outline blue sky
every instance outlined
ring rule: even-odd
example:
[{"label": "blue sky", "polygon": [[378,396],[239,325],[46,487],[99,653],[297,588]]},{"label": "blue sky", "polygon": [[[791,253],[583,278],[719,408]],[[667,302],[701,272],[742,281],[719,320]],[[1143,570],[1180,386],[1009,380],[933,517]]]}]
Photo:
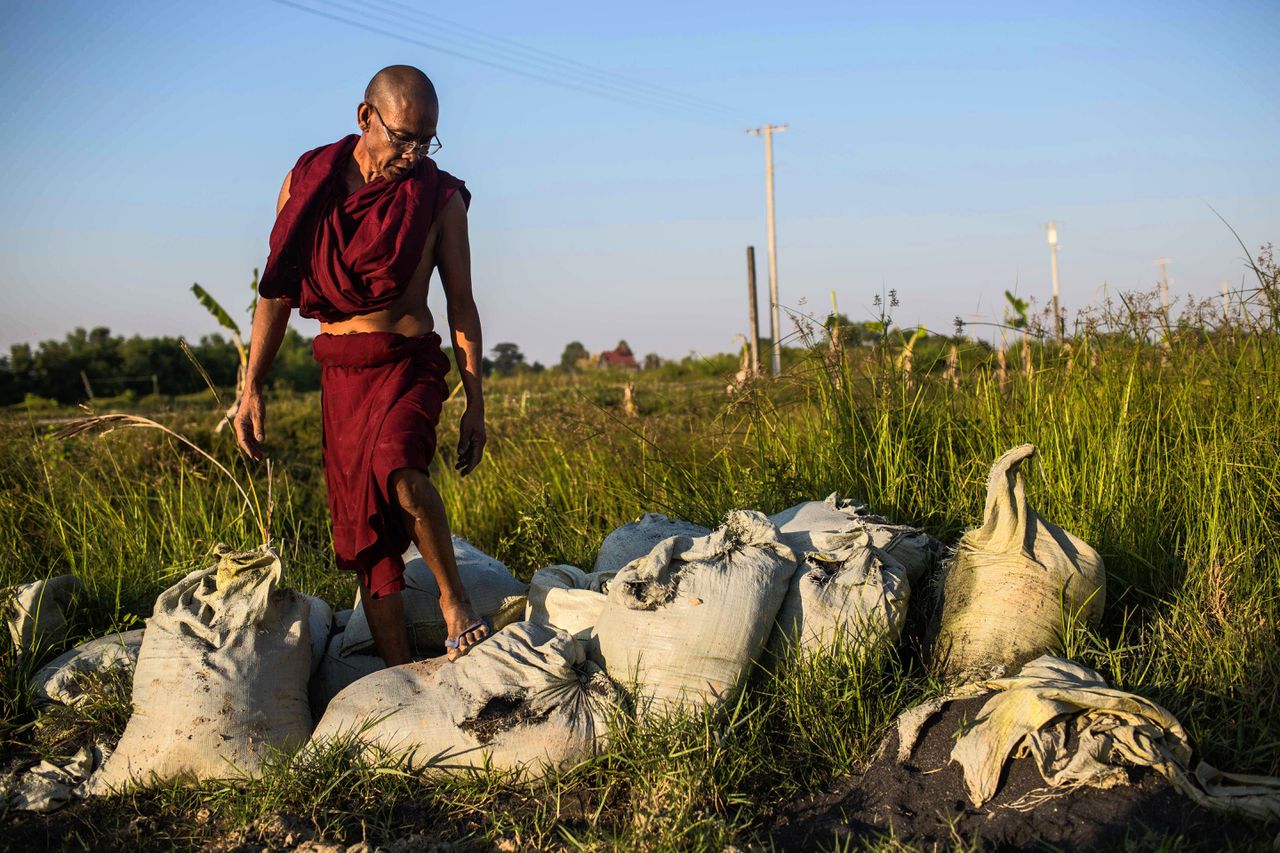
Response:
[{"label": "blue sky", "polygon": [[[746,325],[744,247],[754,243],[766,293],[763,144],[742,130],[766,122],[791,124],[775,141],[781,302],[800,311],[823,312],[835,290],[842,311],[869,319],[874,294],[893,287],[902,299],[895,320],[948,332],[954,315],[998,317],[1005,288],[1047,299],[1050,270],[1042,223],[1060,222],[1063,300],[1073,309],[1111,289],[1147,288],[1158,276],[1152,259],[1170,256],[1174,295],[1213,295],[1222,280],[1240,283],[1243,253],[1210,205],[1232,224],[1250,247],[1280,239],[1280,5],[1269,3],[1005,4],[731,3],[528,3],[414,4],[404,0],[293,0],[298,5],[476,56],[483,46],[439,18],[663,90],[656,100],[614,92],[608,98],[542,82],[277,3],[232,1],[217,4],[48,2],[0,7],[0,116],[0,345],[62,336],[73,327],[104,325],[119,333],[199,335],[214,329],[187,289],[196,280],[237,311],[248,301],[251,270],[264,264],[279,183],[301,152],[355,131],[354,112],[370,74],[388,63],[417,64],[435,80],[442,99],[440,166],[466,179],[474,195],[471,217],[475,288],[488,342],[516,341],[530,357],[552,363],[570,339],[599,351],[625,337],[637,351],[673,356],[729,350]],[[530,70],[526,55],[486,57]],[[710,103],[706,109],[677,106],[676,97]],[[299,330],[314,335],[317,323],[294,317]],[[431,304],[443,316],[438,283]]]}]

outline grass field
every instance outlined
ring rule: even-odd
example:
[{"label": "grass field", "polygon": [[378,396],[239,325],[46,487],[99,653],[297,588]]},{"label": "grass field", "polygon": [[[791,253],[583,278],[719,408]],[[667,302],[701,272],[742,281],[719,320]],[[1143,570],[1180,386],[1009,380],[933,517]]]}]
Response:
[{"label": "grass field", "polygon": [[[667,381],[635,375],[638,417],[622,414],[622,376],[539,374],[493,381],[487,386],[490,444],[483,466],[461,481],[450,465],[461,402],[446,404],[437,479],[456,532],[505,561],[521,578],[552,562],[589,566],[604,535],[645,511],[660,511],[711,526],[733,507],[775,511],[837,490],[952,544],[980,518],[987,470],[999,453],[1026,441],[1040,448],[1027,482],[1032,503],[1044,515],[1094,545],[1106,559],[1109,589],[1103,626],[1064,637],[1067,654],[1174,711],[1209,762],[1239,772],[1280,772],[1280,331],[1275,267],[1261,264],[1234,317],[1215,316],[1205,305],[1171,329],[1139,299],[1081,321],[1067,347],[1046,342],[1011,351],[1003,378],[990,351],[963,343],[954,380],[938,357],[903,362],[893,343],[844,350],[819,340],[781,380],[756,382],[727,395],[723,379]],[[200,844],[283,846],[293,826],[348,841],[398,839],[414,831],[451,841],[514,848],[720,849],[757,843],[779,803],[862,767],[894,715],[936,690],[910,643],[866,658],[842,649],[802,667],[756,676],[735,707],[688,720],[622,723],[607,751],[586,764],[537,782],[490,773],[436,783],[345,760],[337,748],[272,765],[258,782],[153,789],[74,808],[59,824],[59,843],[162,848]],[[236,488],[199,456],[158,430],[128,430],[67,441],[51,437],[60,410],[6,414],[0,468],[0,587],[64,571],[79,575],[90,593],[79,624],[84,637],[139,624],[158,592],[207,559],[215,542],[254,546],[261,537]],[[331,569],[320,452],[318,397],[278,395],[269,401],[270,531],[286,562],[287,582],[344,607],[353,598],[353,581]],[[107,684],[95,720],[35,721],[23,687],[28,670],[4,647],[0,737],[6,755],[50,754],[66,747],[69,731],[124,725]],[[267,472],[238,461],[228,434],[212,435],[218,406],[204,397],[177,401],[140,399],[135,407],[207,448],[268,506]]]}]

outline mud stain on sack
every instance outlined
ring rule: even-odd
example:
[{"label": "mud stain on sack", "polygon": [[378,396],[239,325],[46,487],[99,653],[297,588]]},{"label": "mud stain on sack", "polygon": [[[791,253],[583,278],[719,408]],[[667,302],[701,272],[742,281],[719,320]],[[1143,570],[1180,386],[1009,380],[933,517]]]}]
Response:
[{"label": "mud stain on sack", "polygon": [[537,712],[532,711],[529,707],[525,696],[518,694],[491,697],[475,716],[464,720],[458,724],[458,728],[469,733],[482,744],[487,744],[500,734],[518,727],[543,722],[549,716],[550,708]]}]

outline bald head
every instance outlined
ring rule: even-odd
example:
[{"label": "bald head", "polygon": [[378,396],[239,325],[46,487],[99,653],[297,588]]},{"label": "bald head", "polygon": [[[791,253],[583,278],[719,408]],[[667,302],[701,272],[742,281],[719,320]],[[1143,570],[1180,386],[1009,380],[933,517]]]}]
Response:
[{"label": "bald head", "polygon": [[393,108],[438,116],[439,108],[438,98],[432,82],[421,70],[409,65],[391,65],[377,72],[367,85],[364,96],[365,101],[376,105],[381,110]]},{"label": "bald head", "polygon": [[[426,75],[418,69],[408,65],[393,65],[382,69],[372,78],[366,88],[364,101],[357,106],[357,122],[363,134],[360,157],[367,155],[368,169],[389,179],[404,178],[414,171],[419,160],[427,156],[430,142],[437,133],[439,106],[434,86]],[[412,144],[423,146],[411,152],[408,147]]]}]

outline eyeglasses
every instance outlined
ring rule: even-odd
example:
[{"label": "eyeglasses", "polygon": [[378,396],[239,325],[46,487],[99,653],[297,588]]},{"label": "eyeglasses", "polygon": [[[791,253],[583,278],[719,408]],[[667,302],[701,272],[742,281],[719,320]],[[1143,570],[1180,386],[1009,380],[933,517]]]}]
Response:
[{"label": "eyeglasses", "polygon": [[371,103],[366,102],[377,116],[387,138],[388,144],[402,153],[417,153],[424,152],[429,156],[435,154],[441,149],[442,145],[437,136],[433,135],[432,139],[427,141],[412,141],[404,139],[397,134],[393,134],[387,126],[376,106]]}]

